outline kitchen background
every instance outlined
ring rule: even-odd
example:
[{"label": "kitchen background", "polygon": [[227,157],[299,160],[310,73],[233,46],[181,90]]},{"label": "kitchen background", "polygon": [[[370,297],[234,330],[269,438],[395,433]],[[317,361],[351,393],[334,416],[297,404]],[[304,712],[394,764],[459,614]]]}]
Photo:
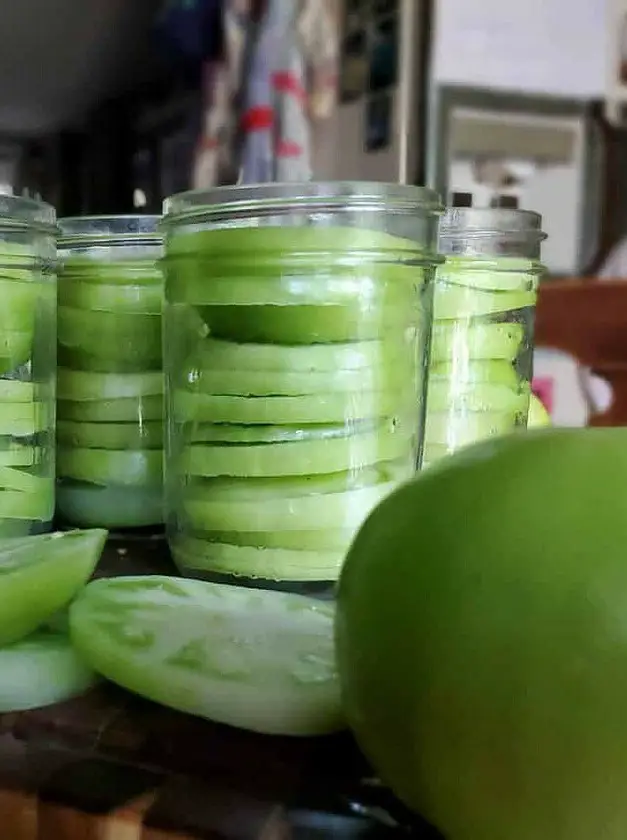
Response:
[{"label": "kitchen background", "polygon": [[[627,246],[620,247],[627,233],[627,0],[530,0],[514,3],[484,0],[167,0],[23,0],[18,4],[1,0],[0,14],[3,48],[0,54],[0,191],[38,195],[56,205],[61,215],[159,210],[163,197],[179,190],[237,181],[242,165],[238,152],[243,123],[255,101],[258,44],[264,40],[295,52],[297,73],[283,80],[301,95],[301,111],[309,132],[299,145],[309,146],[312,177],[429,183],[444,193],[472,192],[476,206],[489,206],[504,195],[541,214],[549,237],[543,254],[549,273],[539,307],[536,377],[539,390],[559,423],[580,424],[618,405],[616,365],[627,364],[627,343],[606,340],[627,322],[627,296],[614,302],[610,326],[606,285],[589,278],[627,278]],[[597,422],[627,420],[612,412]],[[263,30],[269,13],[274,30]]]}]

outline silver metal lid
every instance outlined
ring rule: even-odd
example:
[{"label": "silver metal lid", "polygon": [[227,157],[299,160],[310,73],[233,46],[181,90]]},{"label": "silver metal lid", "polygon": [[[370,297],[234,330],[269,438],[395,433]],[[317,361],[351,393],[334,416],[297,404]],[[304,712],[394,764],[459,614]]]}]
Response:
[{"label": "silver metal lid", "polygon": [[96,245],[111,245],[132,242],[136,244],[147,243],[160,243],[162,239],[159,229],[160,215],[139,215],[114,215],[67,217],[59,219],[60,238],[58,243],[61,248],[79,244],[83,246]]},{"label": "silver metal lid", "polygon": [[503,256],[524,257],[536,260],[540,258],[541,243],[547,236],[541,229],[542,219],[540,215],[534,212],[502,207],[492,208],[452,207],[447,209],[440,222],[439,239],[439,251],[446,256],[458,255],[499,257]]}]

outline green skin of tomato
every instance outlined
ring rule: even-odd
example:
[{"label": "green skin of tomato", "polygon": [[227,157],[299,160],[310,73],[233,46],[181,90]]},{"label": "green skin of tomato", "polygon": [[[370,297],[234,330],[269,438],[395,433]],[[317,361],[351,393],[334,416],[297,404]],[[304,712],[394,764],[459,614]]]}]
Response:
[{"label": "green skin of tomato", "polygon": [[591,840],[623,840],[627,834],[627,624],[627,565],[625,561],[626,496],[622,491],[622,478],[627,472],[627,431],[623,429],[541,430],[482,443],[446,459],[397,490],[370,515],[351,546],[339,583],[336,643],[345,712],[359,742],[384,782],[451,840]]}]

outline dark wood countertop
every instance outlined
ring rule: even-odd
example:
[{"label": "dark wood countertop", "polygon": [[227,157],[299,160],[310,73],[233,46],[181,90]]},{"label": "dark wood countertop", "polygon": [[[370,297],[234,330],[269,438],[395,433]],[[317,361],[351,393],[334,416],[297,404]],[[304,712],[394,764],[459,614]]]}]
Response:
[{"label": "dark wood countertop", "polygon": [[[433,840],[435,835],[408,814],[385,788],[380,787],[348,734],[319,739],[297,739],[262,736],[207,722],[160,707],[106,683],[83,697],[40,710],[0,716],[0,838],[10,840],[217,840],[311,840],[412,837]],[[97,573],[103,576],[144,573],[173,573],[163,538],[111,539]]]}]

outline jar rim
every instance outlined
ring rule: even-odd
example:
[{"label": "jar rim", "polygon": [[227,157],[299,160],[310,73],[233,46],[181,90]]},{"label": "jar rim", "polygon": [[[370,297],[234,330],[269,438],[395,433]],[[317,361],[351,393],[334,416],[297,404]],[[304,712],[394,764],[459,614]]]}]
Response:
[{"label": "jar rim", "polygon": [[187,220],[192,221],[202,217],[211,217],[283,209],[333,210],[345,206],[374,210],[386,205],[405,212],[417,209],[438,216],[444,209],[438,194],[431,188],[378,182],[352,181],[314,181],[307,182],[273,183],[227,186],[188,191],[169,196],[163,203],[163,216],[161,227]]},{"label": "jar rim", "polygon": [[0,230],[12,230],[27,231],[31,230],[54,235],[58,234],[56,211],[54,207],[48,203],[27,197],[4,194],[0,194]]},{"label": "jar rim", "polygon": [[62,217],[58,222],[60,232],[59,243],[60,247],[76,244],[86,245],[90,243],[97,244],[109,244],[144,241],[159,243],[162,237],[159,231],[160,215],[148,214],[127,214],[121,215],[109,214],[101,215]]},{"label": "jar rim", "polygon": [[531,239],[540,242],[547,238],[547,234],[541,229],[542,221],[542,216],[536,212],[509,208],[480,208],[454,207],[447,209],[440,221],[439,239],[459,237],[482,237],[506,235],[520,235]]}]

